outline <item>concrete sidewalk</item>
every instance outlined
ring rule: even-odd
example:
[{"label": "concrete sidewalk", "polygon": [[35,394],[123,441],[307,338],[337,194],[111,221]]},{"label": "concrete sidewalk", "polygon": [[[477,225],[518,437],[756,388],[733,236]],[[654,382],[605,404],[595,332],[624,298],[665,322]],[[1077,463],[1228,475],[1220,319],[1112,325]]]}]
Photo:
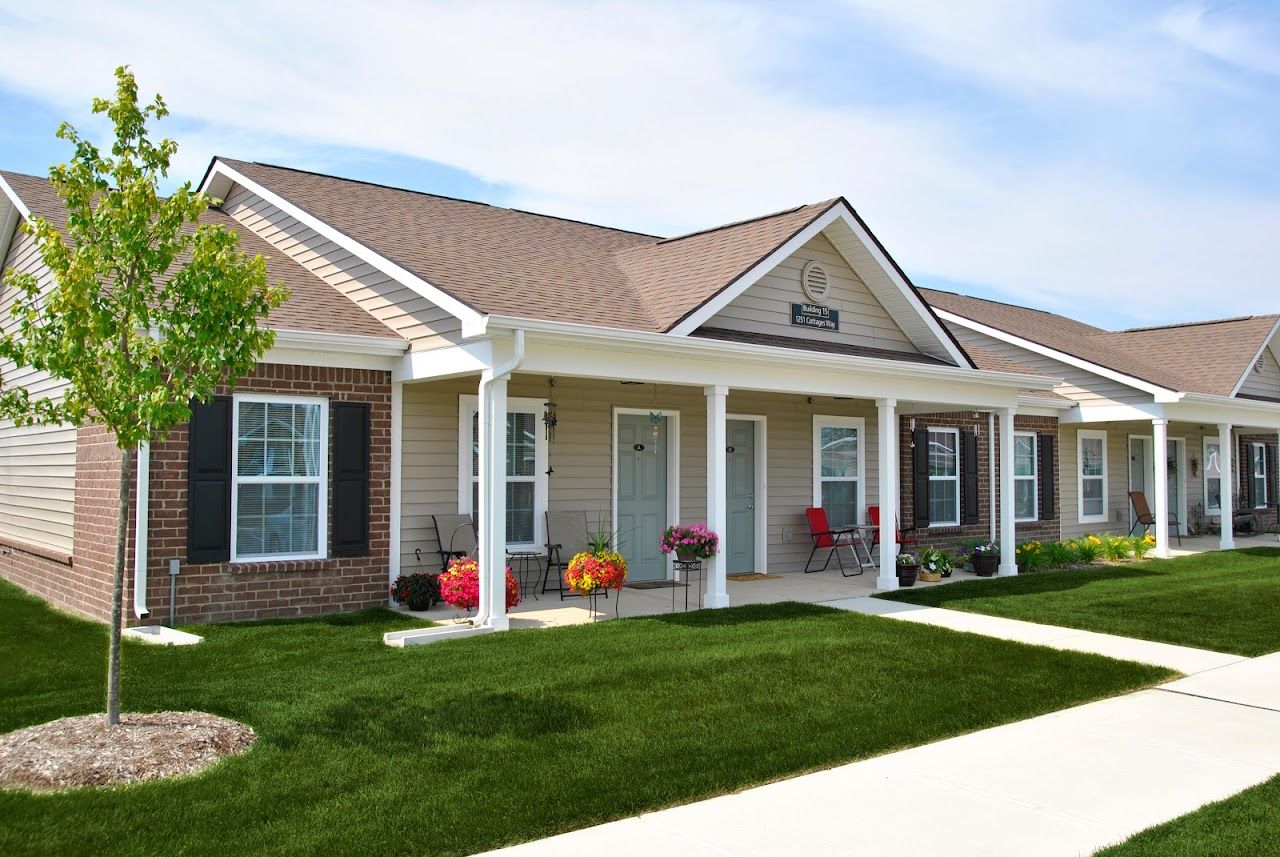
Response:
[{"label": "concrete sidewalk", "polygon": [[945,628],[1058,649],[1091,653],[1166,667],[1190,675],[1248,660],[1243,656],[1100,633],[954,610],[916,605],[870,597],[855,597],[821,603],[822,605],[867,614],[939,626]]},{"label": "concrete sidewalk", "polygon": [[612,857],[659,854],[746,857],[789,854],[824,855],[1082,855],[1263,781],[1280,771],[1280,654],[1236,662],[1147,690],[695,803],[647,814],[494,852],[535,857],[607,853]]}]

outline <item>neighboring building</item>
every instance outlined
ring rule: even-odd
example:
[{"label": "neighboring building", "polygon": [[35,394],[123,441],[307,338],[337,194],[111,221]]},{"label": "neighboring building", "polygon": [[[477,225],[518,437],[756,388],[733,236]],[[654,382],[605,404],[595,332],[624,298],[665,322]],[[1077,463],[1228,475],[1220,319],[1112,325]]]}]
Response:
[{"label": "neighboring building", "polygon": [[[166,618],[171,564],[177,562],[179,622],[301,614],[385,603],[387,582],[402,571],[439,569],[433,515],[476,514],[483,574],[495,580],[507,550],[543,550],[547,511],[582,511],[617,531],[636,579],[662,578],[671,571],[656,542],[666,523],[705,520],[724,537],[725,552],[709,565],[708,606],[727,605],[726,575],[738,571],[800,572],[810,551],[804,508],[822,504],[836,524],[864,523],[871,504],[897,510],[929,543],[953,544],[964,538],[1045,538],[1076,528],[1075,425],[1081,410],[1071,376],[993,337],[975,343],[949,311],[941,320],[845,200],[835,199],[683,236],[664,238],[266,165],[215,158],[203,187],[225,202],[207,218],[240,230],[246,249],[269,257],[270,276],[292,286],[292,299],[268,319],[279,338],[256,372],[196,410],[192,422],[146,450],[145,501],[130,559],[134,622]],[[114,447],[98,428],[19,430],[0,423],[0,574],[60,605],[102,619],[108,611]],[[59,220],[59,203],[44,180],[0,172],[6,266],[39,268],[27,238],[12,227],[33,212]],[[1260,416],[1237,424],[1280,428],[1280,404],[1234,397],[1230,402]],[[58,382],[1,366],[3,380],[56,396]],[[881,515],[884,564],[878,585],[891,588],[894,515]],[[487,627],[506,627],[501,598],[486,597],[476,618]],[[1070,439],[1059,434],[1059,417],[1072,423]],[[555,412],[554,439],[543,421]],[[1015,449],[1006,467],[998,450]]]}]

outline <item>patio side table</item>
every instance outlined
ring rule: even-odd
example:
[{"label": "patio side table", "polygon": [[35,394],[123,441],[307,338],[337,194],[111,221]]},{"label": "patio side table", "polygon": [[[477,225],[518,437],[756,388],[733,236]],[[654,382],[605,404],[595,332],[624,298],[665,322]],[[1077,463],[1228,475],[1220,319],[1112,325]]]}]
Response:
[{"label": "patio side table", "polygon": [[537,591],[540,574],[542,570],[542,554],[534,551],[508,551],[507,556],[519,583],[521,596],[525,595],[527,589],[531,589],[535,600],[539,600]]},{"label": "patio side table", "polygon": [[672,587],[672,609],[674,613],[676,606],[676,590],[683,579],[684,585],[684,610],[688,611],[689,590],[695,576],[698,583],[698,593],[700,598],[703,576],[703,564],[700,559],[684,560],[676,558],[673,562],[673,567],[676,585]]}]

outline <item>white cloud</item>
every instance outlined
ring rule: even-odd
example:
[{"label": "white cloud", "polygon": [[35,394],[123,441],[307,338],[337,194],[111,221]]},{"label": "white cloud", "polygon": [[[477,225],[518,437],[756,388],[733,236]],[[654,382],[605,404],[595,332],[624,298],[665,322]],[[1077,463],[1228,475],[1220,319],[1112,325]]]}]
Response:
[{"label": "white cloud", "polygon": [[1185,5],[1169,10],[1160,21],[1162,31],[1192,48],[1222,62],[1269,76],[1280,76],[1280,55],[1275,44],[1275,27],[1271,29],[1271,41],[1263,35],[1267,30],[1256,20],[1243,20],[1229,13],[1211,9],[1203,5]]},{"label": "white cloud", "polygon": [[[352,15],[349,8],[302,3],[221,5],[210,14],[174,4],[104,10],[98,3],[14,7],[1,25],[0,85],[52,103],[70,115],[83,115],[89,96],[102,94],[115,64],[131,62],[145,92],[160,90],[192,133],[184,133],[180,169],[197,178],[212,152],[289,163],[304,153],[311,168],[316,145],[337,145],[430,159],[513,188],[513,205],[644,230],[674,233],[839,194],[847,195],[909,271],[989,285],[1017,297],[1097,316],[1109,305],[1150,320],[1278,309],[1257,282],[1280,267],[1280,205],[1220,193],[1150,185],[1090,160],[1019,158],[981,146],[981,120],[923,106],[863,105],[847,91],[835,99],[820,80],[804,91],[778,84],[776,72],[806,51],[809,25],[783,8],[708,4],[373,4]],[[921,52],[983,82],[1029,80],[1038,91],[1141,93],[1192,73],[1161,54],[1124,56],[1147,42],[1064,36],[1051,6],[1009,3],[1002,22],[974,24],[915,2],[909,19],[878,2],[874,15],[895,16],[890,27]]]}]

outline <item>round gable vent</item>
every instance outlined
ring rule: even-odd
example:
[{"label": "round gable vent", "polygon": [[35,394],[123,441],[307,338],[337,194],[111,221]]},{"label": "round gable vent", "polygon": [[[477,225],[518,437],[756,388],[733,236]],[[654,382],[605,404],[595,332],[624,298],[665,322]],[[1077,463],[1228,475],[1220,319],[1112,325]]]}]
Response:
[{"label": "round gable vent", "polygon": [[824,268],[815,261],[808,261],[802,269],[801,278],[802,291],[812,302],[822,303],[827,296],[830,288],[829,278]]}]

